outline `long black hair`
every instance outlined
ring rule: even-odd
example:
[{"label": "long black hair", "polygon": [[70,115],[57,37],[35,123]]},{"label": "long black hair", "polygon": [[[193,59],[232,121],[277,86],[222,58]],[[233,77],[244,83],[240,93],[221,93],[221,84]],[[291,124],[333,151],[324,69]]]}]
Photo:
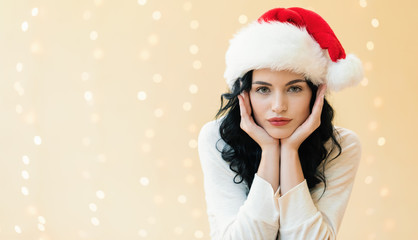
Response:
[{"label": "long black hair", "polygon": [[[251,70],[242,77],[236,80],[230,92],[221,95],[221,105],[215,117],[216,118],[224,117],[220,125],[219,131],[222,139],[226,144],[223,149],[218,149],[221,153],[224,160],[230,163],[230,169],[237,174],[232,180],[238,184],[244,181],[250,189],[255,175],[258,169],[260,163],[262,150],[259,145],[244,131],[240,127],[241,116],[240,115],[239,101],[237,96],[244,91],[250,91],[252,83],[252,75],[253,71]],[[320,182],[324,182],[325,186],[324,193],[326,188],[325,167],[326,162],[323,163],[322,172],[317,169],[322,161],[327,161],[328,157],[336,146],[340,152],[332,160],[336,158],[340,155],[342,150],[340,145],[333,134],[338,134],[332,123],[334,116],[334,110],[325,98],[321,115],[321,124],[301,145],[298,150],[300,161],[304,176],[310,189]],[[318,87],[308,80],[307,83],[312,91],[312,97],[310,103],[310,109],[311,111],[316,98]],[[325,143],[332,138],[332,146],[330,150],[326,150]],[[224,97],[227,101],[225,104]]]}]

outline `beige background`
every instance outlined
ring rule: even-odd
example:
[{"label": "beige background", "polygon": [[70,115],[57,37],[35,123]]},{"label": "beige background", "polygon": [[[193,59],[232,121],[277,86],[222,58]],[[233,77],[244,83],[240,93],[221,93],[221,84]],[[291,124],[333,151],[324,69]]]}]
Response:
[{"label": "beige background", "polygon": [[418,131],[416,124],[418,95],[417,46],[417,2],[410,0],[391,1],[363,0],[282,1],[218,0],[207,1],[187,0],[112,0],[73,0],[69,1],[41,0],[24,1],[2,0],[0,4],[0,178],[1,186],[0,209],[0,239],[48,240],[101,239],[210,239],[206,212],[201,171],[196,147],[199,128],[213,118],[219,106],[219,97],[227,88],[223,77],[225,52],[233,33],[271,8],[297,6],[313,9],[328,21],[348,53],[353,53],[363,60],[366,76],[361,85],[332,94],[329,98],[336,110],[336,124],[356,131],[363,142],[363,156],[352,194],[339,235],[339,239],[413,239],[416,235],[415,219],[418,212],[416,138]]}]

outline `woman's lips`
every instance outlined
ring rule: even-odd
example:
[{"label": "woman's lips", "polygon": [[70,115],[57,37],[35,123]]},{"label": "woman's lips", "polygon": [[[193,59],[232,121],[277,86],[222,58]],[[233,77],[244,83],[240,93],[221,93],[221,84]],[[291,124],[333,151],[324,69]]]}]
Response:
[{"label": "woman's lips", "polygon": [[283,117],[274,117],[267,120],[274,126],[282,126],[288,124],[292,119],[287,118]]},{"label": "woman's lips", "polygon": [[292,120],[288,120],[286,121],[283,120],[279,121],[268,121],[274,126],[282,126],[287,124]]}]

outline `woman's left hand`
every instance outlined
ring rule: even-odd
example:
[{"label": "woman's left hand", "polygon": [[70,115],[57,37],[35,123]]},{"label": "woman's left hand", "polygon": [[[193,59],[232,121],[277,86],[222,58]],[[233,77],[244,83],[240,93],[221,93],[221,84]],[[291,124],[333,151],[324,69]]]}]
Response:
[{"label": "woman's left hand", "polygon": [[324,97],[325,93],[327,87],[326,84],[322,84],[318,87],[316,99],[311,113],[304,123],[297,128],[292,134],[292,135],[286,138],[280,139],[281,148],[284,148],[297,151],[305,139],[311,134],[320,126],[321,122],[321,115],[324,101]]}]

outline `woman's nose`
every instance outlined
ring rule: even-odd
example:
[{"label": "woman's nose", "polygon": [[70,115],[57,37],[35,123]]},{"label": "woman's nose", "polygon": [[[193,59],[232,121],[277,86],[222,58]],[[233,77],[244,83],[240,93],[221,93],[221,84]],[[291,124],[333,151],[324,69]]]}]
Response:
[{"label": "woman's nose", "polygon": [[272,104],[272,111],[277,113],[285,111],[287,111],[287,106],[288,106],[286,97],[281,94],[279,94],[275,96]]}]

